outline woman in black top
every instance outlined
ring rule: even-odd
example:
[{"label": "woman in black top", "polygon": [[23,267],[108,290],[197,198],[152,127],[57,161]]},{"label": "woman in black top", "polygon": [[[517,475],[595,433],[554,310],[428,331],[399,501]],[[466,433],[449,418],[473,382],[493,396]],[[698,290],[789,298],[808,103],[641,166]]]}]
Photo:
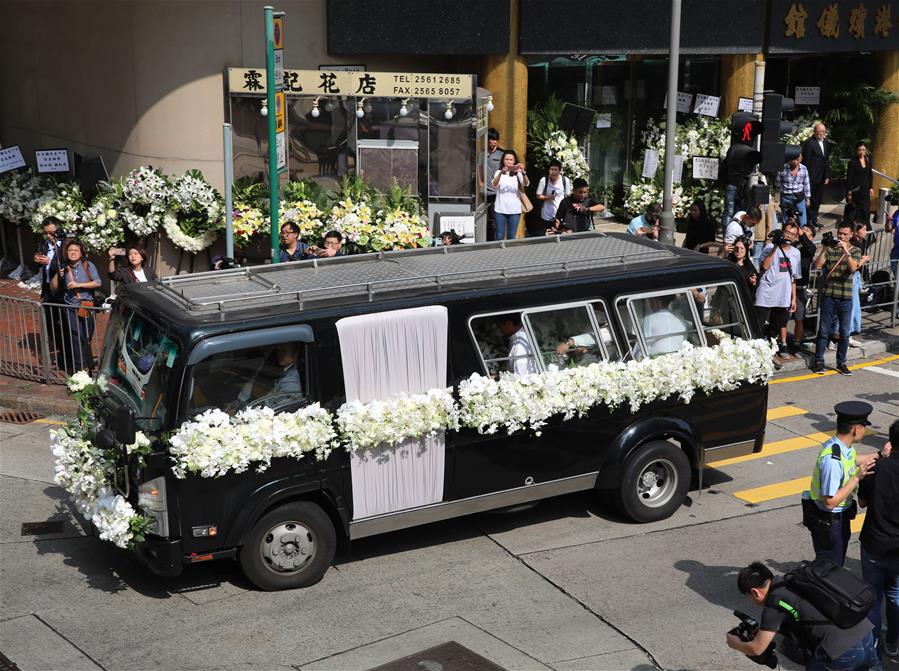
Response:
[{"label": "woman in black top", "polygon": [[758,273],[750,258],[749,251],[745,242],[742,238],[737,238],[732,245],[725,245],[722,249],[723,255],[726,254],[726,258],[734,262],[739,267],[742,272],[751,296],[754,302],[758,279]]},{"label": "woman in black top", "polygon": [[856,156],[849,161],[847,169],[847,203],[844,218],[848,215],[850,223],[855,220],[864,221],[870,230],[870,203],[873,196],[873,183],[872,164],[867,155],[866,144],[860,140],[856,145]]},{"label": "woman in black top", "polygon": [[691,204],[688,212],[686,237],[682,246],[687,249],[695,249],[699,245],[708,242],[713,242],[716,238],[716,224],[709,219],[705,203],[697,200]]},{"label": "woman in black top", "polygon": [[153,281],[158,278],[153,271],[145,266],[146,258],[146,252],[141,248],[135,245],[128,245],[123,252],[128,264],[120,268],[116,267],[116,256],[123,255],[120,249],[114,248],[109,250],[109,262],[108,275],[111,280],[124,284]]}]

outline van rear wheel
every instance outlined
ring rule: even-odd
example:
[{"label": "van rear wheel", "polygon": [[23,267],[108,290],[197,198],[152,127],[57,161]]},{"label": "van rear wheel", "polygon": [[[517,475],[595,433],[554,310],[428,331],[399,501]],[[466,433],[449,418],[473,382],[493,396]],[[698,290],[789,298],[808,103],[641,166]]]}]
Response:
[{"label": "van rear wheel", "polygon": [[299,501],[281,506],[264,515],[254,526],[247,541],[240,550],[239,562],[247,578],[260,589],[271,591],[304,587],[317,583],[324,575],[333,560],[336,549],[336,534],[333,524],[327,514],[315,502]]},{"label": "van rear wheel", "polygon": [[619,490],[619,506],[624,514],[636,522],[644,523],[662,520],[672,515],[685,499],[690,480],[690,466],[688,458],[682,450],[667,441],[653,441],[637,449],[627,461]]}]

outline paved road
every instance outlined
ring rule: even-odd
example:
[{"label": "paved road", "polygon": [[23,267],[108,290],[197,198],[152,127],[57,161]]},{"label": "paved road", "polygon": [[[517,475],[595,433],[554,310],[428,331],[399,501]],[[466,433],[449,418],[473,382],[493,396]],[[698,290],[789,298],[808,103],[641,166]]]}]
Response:
[{"label": "paved road", "polygon": [[[863,449],[878,449],[889,424],[899,416],[899,358],[885,357],[857,368],[853,377],[780,377],[770,388],[766,449],[752,458],[715,463],[705,474],[705,487],[670,519],[653,525],[629,525],[586,494],[562,497],[518,513],[486,514],[355,542],[350,556],[340,558],[321,583],[306,590],[272,594],[253,591],[232,563],[198,566],[174,580],[150,576],[130,555],[85,535],[60,489],[53,484],[46,422],[0,427],[0,652],[23,669],[366,669],[453,639],[507,669],[758,669],[723,645],[724,631],[733,625],[732,608],[754,611],[735,590],[735,571],[756,557],[782,569],[810,555],[810,540],[799,522],[798,493],[805,485],[821,434],[833,431],[833,403],[848,398],[866,399],[875,406],[872,431]],[[22,537],[22,522],[63,520],[61,533]],[[857,570],[858,543],[851,543],[848,565]]]}]

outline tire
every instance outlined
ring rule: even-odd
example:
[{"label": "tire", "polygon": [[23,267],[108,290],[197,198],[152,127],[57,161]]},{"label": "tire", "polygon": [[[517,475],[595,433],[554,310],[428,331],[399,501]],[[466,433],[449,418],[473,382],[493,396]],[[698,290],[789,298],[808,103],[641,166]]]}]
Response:
[{"label": "tire", "polygon": [[334,526],[327,514],[317,504],[306,501],[297,501],[279,507],[265,514],[254,526],[247,541],[240,550],[239,561],[242,569],[247,578],[260,589],[270,591],[307,587],[320,581],[331,564],[336,550],[336,534]]},{"label": "tire", "polygon": [[675,445],[665,441],[654,441],[640,447],[631,455],[626,463],[618,493],[618,501],[621,511],[632,520],[639,523],[646,523],[662,520],[671,516],[684,501],[690,481],[690,463],[685,453]]}]

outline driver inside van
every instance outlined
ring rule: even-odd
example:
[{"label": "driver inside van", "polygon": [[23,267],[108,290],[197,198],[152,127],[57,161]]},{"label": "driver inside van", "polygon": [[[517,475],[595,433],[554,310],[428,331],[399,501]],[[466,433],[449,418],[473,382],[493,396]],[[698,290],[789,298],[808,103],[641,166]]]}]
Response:
[{"label": "driver inside van", "polygon": [[518,375],[537,373],[536,359],[531,345],[518,314],[513,313],[499,316],[496,323],[501,334],[509,340],[508,371]]},{"label": "driver inside van", "polygon": [[[297,362],[297,353],[296,346],[292,343],[280,343],[275,350],[275,359],[280,370],[274,375],[261,374],[244,385],[237,399],[237,407],[241,408],[256,400],[269,397],[289,395],[302,396],[302,387]],[[264,389],[262,396],[257,392],[254,399],[254,392],[260,388]],[[274,385],[270,387],[272,378],[274,378]]]}]

